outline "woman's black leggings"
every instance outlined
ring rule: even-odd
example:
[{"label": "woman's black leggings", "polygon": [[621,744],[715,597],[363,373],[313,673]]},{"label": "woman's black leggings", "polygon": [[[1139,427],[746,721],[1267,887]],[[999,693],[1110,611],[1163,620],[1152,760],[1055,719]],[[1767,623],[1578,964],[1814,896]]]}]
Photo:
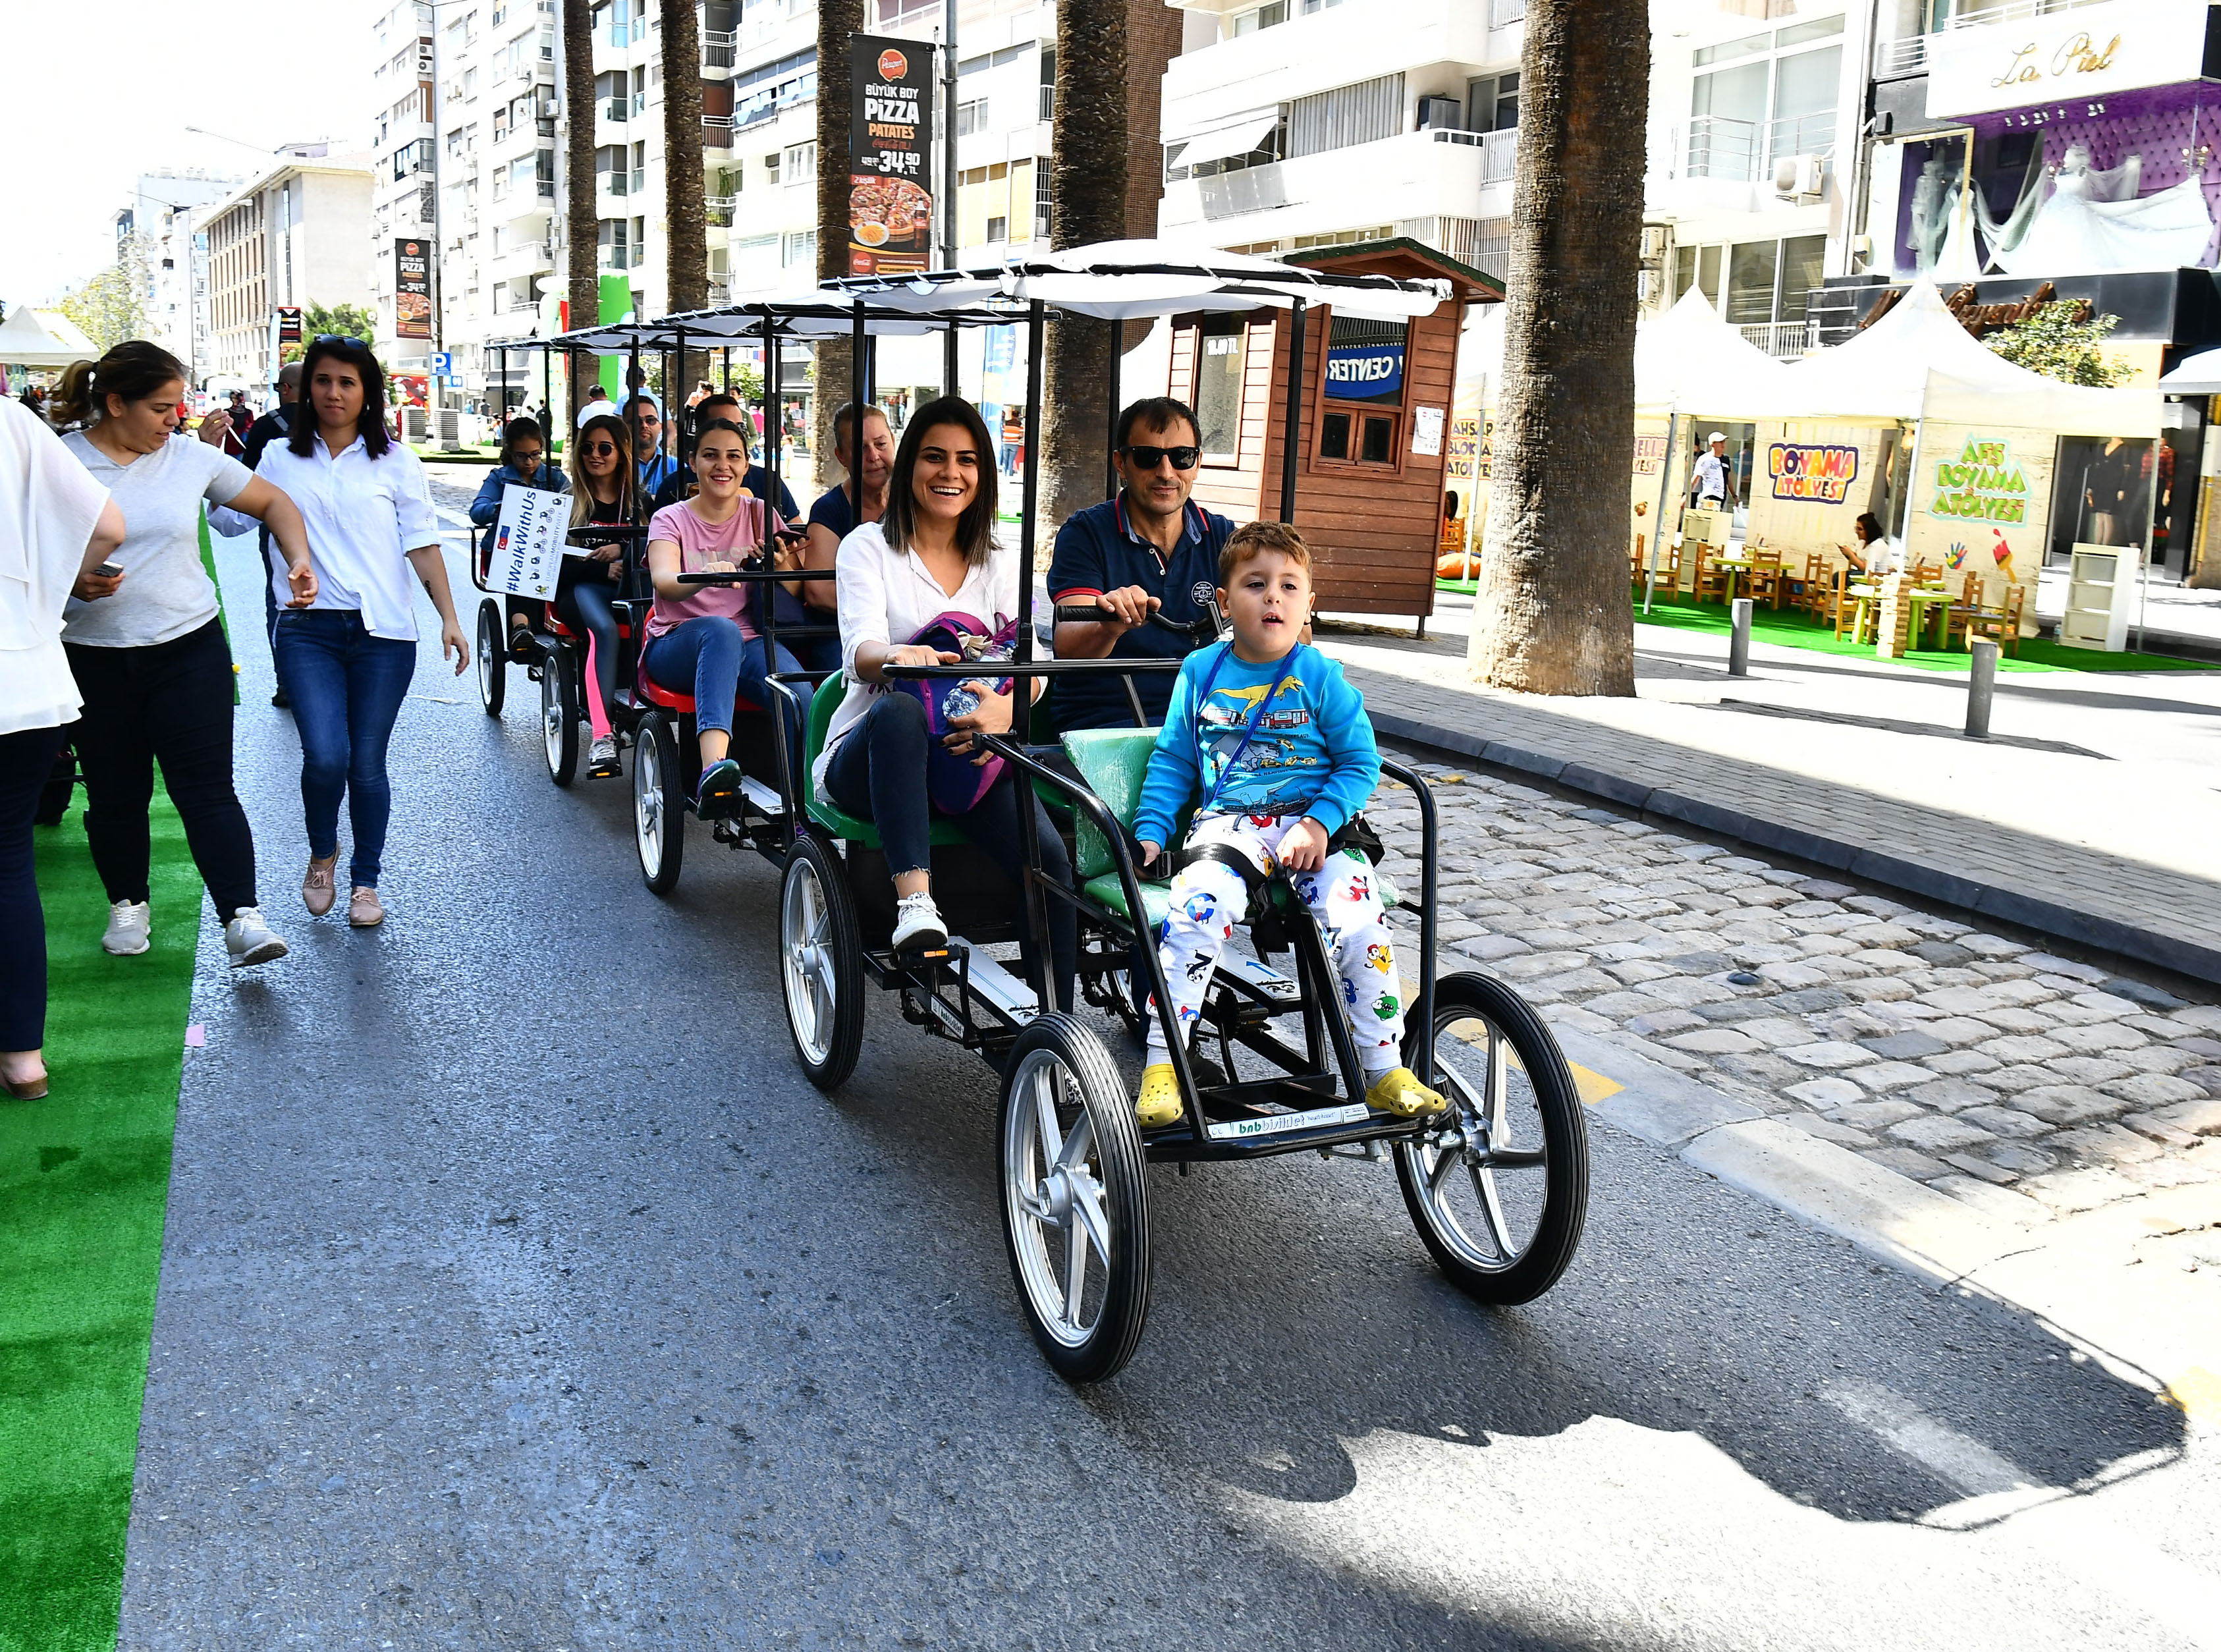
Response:
[{"label": "woman's black leggings", "polygon": [[69,663],[84,704],[73,735],[85,787],[85,828],[92,857],[110,902],[148,900],[151,854],[149,811],[156,761],[221,923],[228,922],[239,908],[256,905],[254,848],[249,825],[233,785],[234,677],[231,656],[218,620],[168,642],[139,647],[108,648],[65,644]]},{"label": "woman's black leggings", "polygon": [[47,948],[43,911],[35,875],[33,823],[42,792],[65,737],[64,729],[48,727],[0,735],[0,1052],[38,1050],[43,1045],[47,1004]]},{"label": "woman's black leggings", "polygon": [[[909,693],[887,693],[876,698],[862,721],[844,736],[827,766],[827,791],[846,812],[871,820],[878,827],[889,867],[895,873],[927,867],[930,817],[926,784],[928,727],[923,704]],[[1007,771],[970,811],[945,817],[1000,866],[1015,869],[1024,865],[1016,779]],[[1071,1010],[1077,962],[1077,911],[1067,900],[1047,898],[1054,988],[1059,1009]],[[1029,792],[1044,875],[1068,888],[1073,876],[1064,842],[1041,803]]]}]

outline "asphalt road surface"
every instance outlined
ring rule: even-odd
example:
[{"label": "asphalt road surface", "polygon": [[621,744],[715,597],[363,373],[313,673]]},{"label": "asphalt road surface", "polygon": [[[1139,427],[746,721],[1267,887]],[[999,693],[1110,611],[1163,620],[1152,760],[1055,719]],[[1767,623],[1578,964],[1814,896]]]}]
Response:
[{"label": "asphalt road surface", "polygon": [[[1555,1292],[1516,1311],[1473,1306],[1431,1267],[1385,1167],[1310,1157],[1151,1176],[1157,1260],[1153,1312],[1138,1357],[1111,1383],[1076,1392],[1050,1373],[1025,1333],[1000,1238],[989,1071],[874,1002],[856,1075],[830,1099],[798,1077],[773,979],[773,869],[694,836],[678,892],[660,902],[639,881],[623,782],[548,783],[522,673],[500,723],[425,649],[398,730],[383,931],[303,913],[297,744],[250,621],[240,634],[241,789],[259,835],[265,903],[295,950],[280,966],[234,980],[207,927],[187,1069],[130,1536],[121,1644],[128,1648],[1027,1647],[2174,1648],[2212,1643],[2221,1624],[2212,1442],[2027,1322],[1915,1283],[1598,1122],[1587,1239]],[[235,618],[254,603],[251,552],[221,551]]]}]

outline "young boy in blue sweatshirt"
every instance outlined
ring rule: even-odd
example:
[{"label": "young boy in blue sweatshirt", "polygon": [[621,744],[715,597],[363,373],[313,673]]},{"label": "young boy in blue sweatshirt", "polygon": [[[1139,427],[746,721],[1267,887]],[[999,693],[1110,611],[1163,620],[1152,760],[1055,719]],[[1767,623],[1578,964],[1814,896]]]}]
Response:
[{"label": "young boy in blue sweatshirt", "polygon": [[[1394,954],[1371,863],[1354,847],[1329,853],[1329,840],[1368,798],[1380,780],[1380,759],[1361,698],[1333,660],[1299,640],[1311,609],[1310,551],[1292,526],[1261,522],[1236,529],[1220,554],[1218,604],[1231,619],[1233,640],[1193,652],[1184,661],[1146,773],[1134,828],[1145,866],[1155,862],[1186,805],[1198,804],[1186,847],[1223,846],[1239,853],[1261,877],[1279,868],[1320,924],[1336,970],[1373,1106],[1405,1117],[1439,1111],[1447,1104],[1400,1063],[1404,1002]],[[1159,954],[1183,1038],[1189,1035],[1224,944],[1248,913],[1248,880],[1224,860],[1192,859],[1174,878]],[[1173,1123],[1183,1109],[1161,1023],[1152,1008],[1137,1114],[1145,1129]]]}]

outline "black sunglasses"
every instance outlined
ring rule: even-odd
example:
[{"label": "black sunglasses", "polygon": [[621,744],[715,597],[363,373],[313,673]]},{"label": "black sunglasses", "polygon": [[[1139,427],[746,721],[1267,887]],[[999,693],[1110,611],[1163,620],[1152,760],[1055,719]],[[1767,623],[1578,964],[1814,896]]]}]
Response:
[{"label": "black sunglasses", "polygon": [[1129,445],[1121,450],[1132,464],[1143,472],[1154,471],[1168,457],[1175,471],[1184,471],[1196,467],[1199,460],[1200,448],[1195,446],[1167,447]]},{"label": "black sunglasses", "polygon": [[619,448],[613,443],[605,441],[601,442],[582,445],[580,451],[585,454],[591,456],[606,456],[618,454]]},{"label": "black sunglasses", "polygon": [[356,349],[367,351],[368,346],[360,339],[355,336],[334,334],[322,334],[315,336],[313,341],[316,343],[336,343]]}]

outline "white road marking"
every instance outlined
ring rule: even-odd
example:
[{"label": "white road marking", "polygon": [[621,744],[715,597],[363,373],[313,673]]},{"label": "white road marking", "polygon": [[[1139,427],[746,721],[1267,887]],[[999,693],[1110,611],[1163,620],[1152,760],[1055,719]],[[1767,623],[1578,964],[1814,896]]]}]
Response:
[{"label": "white road marking", "polygon": [[1925,1414],[1891,1391],[1874,1383],[1852,1382],[1829,1387],[1821,1397],[1851,1420],[1869,1430],[1896,1451],[1922,1466],[1947,1485],[1971,1498],[2036,1487],[2042,1483],[1989,1448]]}]

